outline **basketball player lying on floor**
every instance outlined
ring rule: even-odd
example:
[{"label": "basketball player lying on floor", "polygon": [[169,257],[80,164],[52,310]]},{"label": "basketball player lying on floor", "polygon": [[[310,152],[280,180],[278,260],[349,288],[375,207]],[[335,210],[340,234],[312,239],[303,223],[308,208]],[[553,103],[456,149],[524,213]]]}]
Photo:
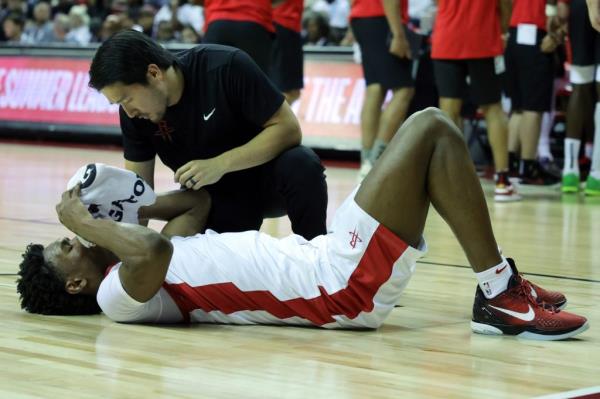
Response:
[{"label": "basketball player lying on floor", "polygon": [[280,240],[256,231],[219,234],[210,231],[185,238],[172,235],[193,234],[201,230],[208,211],[208,204],[198,205],[197,198],[202,192],[178,192],[159,197],[155,204],[140,209],[140,217],[171,218],[161,234],[143,226],[93,218],[80,199],[81,184],[65,192],[56,208],[61,223],[80,237],[97,245],[88,249],[76,239],[57,240],[44,249],[41,245],[29,245],[20,266],[18,286],[22,307],[30,312],[46,314],[81,314],[103,312],[114,321],[156,323],[193,322],[239,324],[269,324],[315,326],[332,329],[378,328],[391,312],[414,271],[416,262],[427,249],[422,236],[430,202],[452,228],[478,278],[471,327],[476,333],[516,335],[523,338],[553,340],[575,336],[588,328],[586,318],[558,310],[566,304],[566,298],[560,293],[547,291],[521,277],[512,260],[501,257],[493,234],[484,196],[463,139],[455,126],[438,110],[430,108],[414,115],[406,121],[376,165],[363,182],[337,210],[328,234],[307,241],[294,234]]}]

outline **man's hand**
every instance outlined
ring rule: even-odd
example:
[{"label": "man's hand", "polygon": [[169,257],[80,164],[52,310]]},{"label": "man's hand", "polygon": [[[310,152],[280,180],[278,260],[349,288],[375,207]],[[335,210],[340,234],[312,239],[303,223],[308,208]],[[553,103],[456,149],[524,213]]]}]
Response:
[{"label": "man's hand", "polygon": [[557,47],[558,43],[552,35],[548,34],[544,36],[540,45],[540,48],[543,53],[550,53],[554,51]]},{"label": "man's hand", "polygon": [[398,36],[394,35],[390,43],[389,52],[394,55],[400,58],[406,58],[411,59],[412,57],[410,47],[406,37],[402,36]]},{"label": "man's hand", "polygon": [[176,182],[189,189],[197,190],[204,186],[212,184],[217,182],[221,179],[223,175],[227,173],[226,166],[221,157],[217,157],[204,160],[193,160],[180,167],[175,174],[175,182]]},{"label": "man's hand", "polygon": [[61,202],[56,205],[56,210],[59,220],[65,227],[74,232],[78,223],[87,218],[93,218],[80,199],[81,184],[78,184],[70,190],[65,191],[62,195]]}]

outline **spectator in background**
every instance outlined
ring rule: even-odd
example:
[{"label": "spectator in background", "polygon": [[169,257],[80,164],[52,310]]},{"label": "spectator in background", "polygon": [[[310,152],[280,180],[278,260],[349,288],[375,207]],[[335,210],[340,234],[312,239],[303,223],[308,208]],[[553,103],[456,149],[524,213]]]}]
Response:
[{"label": "spectator in background", "polygon": [[51,13],[51,8],[49,2],[41,1],[34,6],[33,13],[33,21],[26,25],[25,33],[29,42],[37,44],[53,42],[54,38],[52,22],[50,21]]},{"label": "spectator in background", "polygon": [[126,24],[126,16],[123,14],[112,14],[107,16],[102,25],[99,38],[101,42],[103,42],[112,36],[112,35],[125,29]]},{"label": "spectator in background", "polygon": [[158,25],[156,31],[156,39],[158,42],[163,44],[173,42],[175,41],[175,32],[173,28],[173,24],[167,20],[162,20]]},{"label": "spectator in background", "polygon": [[66,41],[66,36],[69,31],[69,18],[67,14],[57,13],[54,18],[53,23],[53,42],[61,43]]},{"label": "spectator in background", "polygon": [[326,17],[319,13],[311,12],[305,17],[303,22],[304,30],[304,44],[318,46],[326,46],[330,44],[330,29]]},{"label": "spectator in background", "polygon": [[495,184],[495,200],[504,202],[520,200],[520,196],[508,178],[508,126],[506,116],[501,105],[501,85],[500,74],[504,72],[502,33],[506,33],[510,16],[510,0],[438,0],[439,7],[432,38],[432,55],[435,78],[440,97],[440,108],[449,115],[458,127],[462,126],[461,111],[468,87],[471,100],[480,107],[485,117],[489,140],[492,150],[496,173]]},{"label": "spectator in background", "polygon": [[[331,42],[336,45],[340,43],[344,38],[348,30],[348,23],[350,11],[350,4],[349,0],[318,0],[311,5],[311,11],[319,13],[325,16],[329,26],[329,33],[328,37]],[[372,0],[376,2],[380,0]]]},{"label": "spectator in background", "polygon": [[273,45],[272,59],[271,63],[269,76],[275,84],[283,93],[290,105],[300,97],[300,91],[303,87],[303,62],[304,64],[301,32],[302,26],[303,0],[287,0],[273,9],[273,19],[276,31],[276,35]]},{"label": "spectator in background", "polygon": [[200,37],[198,33],[192,26],[188,25],[184,25],[180,35],[180,40],[182,43],[189,44],[198,44],[200,41]]},{"label": "spectator in background", "polygon": [[24,15],[18,12],[10,12],[3,21],[2,28],[7,42],[15,44],[24,43],[28,42],[23,32],[24,31],[25,19]]},{"label": "spectator in background", "polygon": [[66,36],[66,42],[85,46],[89,44],[91,40],[91,33],[89,27],[90,18],[87,12],[87,7],[84,5],[76,5],[71,7],[69,14],[69,21],[70,29]]},{"label": "spectator in background", "polygon": [[[26,16],[27,9],[27,5],[25,1],[21,0],[6,0],[6,7],[0,10],[0,27],[2,27],[4,21],[8,15],[15,12]],[[0,29],[0,41],[6,41],[7,39],[4,32],[4,29]]]},{"label": "spectator in background", "polygon": [[275,31],[272,18],[272,0],[204,0],[206,24],[207,28],[203,39],[204,43],[214,43],[236,47],[246,52],[256,62],[263,72],[268,73],[271,56],[273,37]]},{"label": "spectator in background", "polygon": [[[186,0],[169,0],[166,4],[162,6],[156,14],[154,18],[155,33],[158,39],[158,34],[159,24],[164,21],[168,21],[171,25],[174,34],[181,32],[184,25],[192,26],[197,32],[201,32],[204,26],[204,21],[203,8],[198,5],[189,4]],[[166,33],[166,29],[163,24],[163,34]]]},{"label": "spectator in background", "polygon": [[152,38],[154,22],[156,11],[152,5],[146,4],[141,8],[138,16],[137,23],[143,33]]},{"label": "spectator in background", "polygon": [[[408,7],[407,0],[354,0],[350,16],[352,30],[359,45],[362,56],[362,63],[366,86],[366,91],[361,113],[361,166],[358,179],[362,180],[369,172],[375,162],[383,152],[404,120],[414,92],[413,62],[409,43],[406,36],[404,24],[408,23]],[[382,107],[388,90],[392,90],[392,98],[382,113]]]},{"label": "spectator in background", "polygon": [[522,184],[542,185],[558,183],[558,179],[545,172],[540,166],[537,160],[537,152],[543,112],[550,111],[553,94],[554,76],[554,52],[563,39],[563,33],[558,33],[559,25],[553,25],[553,31],[548,32],[549,20],[552,16],[545,15],[546,0],[513,0],[513,4],[508,41],[505,52],[506,70],[506,90],[511,100],[512,112],[509,128],[509,165],[512,173],[515,165],[519,164],[517,151],[520,151],[520,164],[518,172]]}]

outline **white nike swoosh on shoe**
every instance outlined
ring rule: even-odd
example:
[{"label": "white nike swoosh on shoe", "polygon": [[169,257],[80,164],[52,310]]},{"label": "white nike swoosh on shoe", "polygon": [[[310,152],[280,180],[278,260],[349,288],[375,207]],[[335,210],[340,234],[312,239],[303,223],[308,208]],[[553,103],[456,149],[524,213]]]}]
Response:
[{"label": "white nike swoosh on shoe", "polygon": [[204,120],[205,121],[209,120],[216,110],[216,108],[212,108],[214,109],[208,114],[204,114],[203,116]]},{"label": "white nike swoosh on shoe", "polygon": [[491,307],[497,310],[524,321],[532,321],[535,317],[535,313],[531,305],[528,305],[529,309],[529,311],[525,313],[517,312],[507,309],[496,307],[492,305],[488,305]]}]

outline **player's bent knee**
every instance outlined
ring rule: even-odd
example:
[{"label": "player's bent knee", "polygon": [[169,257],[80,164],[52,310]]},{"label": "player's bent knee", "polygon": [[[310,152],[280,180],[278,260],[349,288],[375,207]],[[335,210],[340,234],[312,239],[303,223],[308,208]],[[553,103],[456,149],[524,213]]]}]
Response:
[{"label": "player's bent knee", "polygon": [[422,136],[425,139],[432,139],[436,141],[441,137],[451,135],[462,137],[453,122],[448,118],[444,112],[437,108],[433,107],[429,107],[414,114],[412,118],[415,126],[411,131]]}]

